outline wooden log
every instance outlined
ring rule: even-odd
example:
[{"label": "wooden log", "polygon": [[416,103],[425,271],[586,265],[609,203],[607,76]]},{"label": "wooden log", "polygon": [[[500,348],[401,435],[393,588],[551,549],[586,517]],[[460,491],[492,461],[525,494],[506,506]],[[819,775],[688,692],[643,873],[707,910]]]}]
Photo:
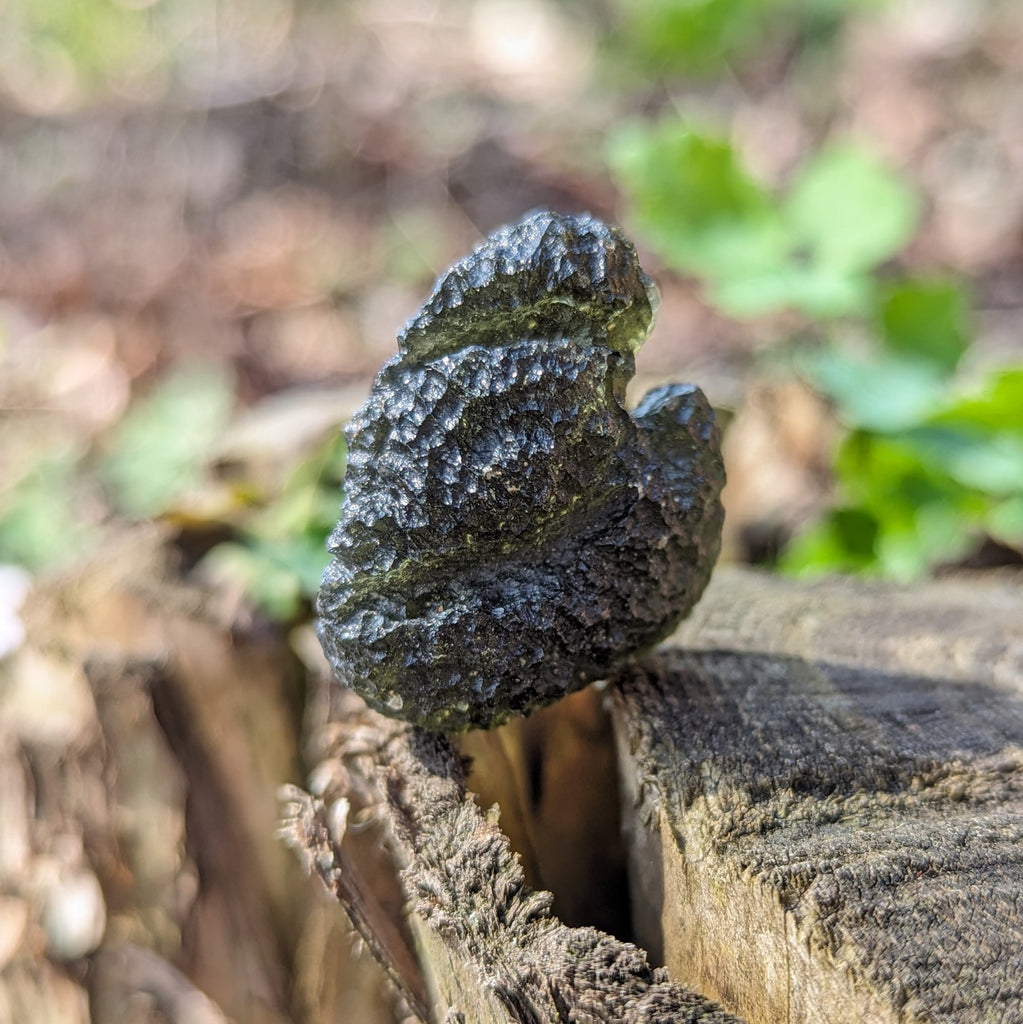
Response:
[{"label": "wooden log", "polygon": [[809,585],[738,571],[720,571],[692,617],[669,642],[626,674],[615,694],[615,708],[637,936],[676,980],[702,991],[753,1024],[772,1022],[1023,1022],[1023,593],[1018,580],[940,581],[913,588],[835,581]]},{"label": "wooden log", "polygon": [[[584,1024],[668,1024],[741,1024],[735,1017],[668,978],[649,963],[643,950],[590,927],[567,928],[551,913],[551,894],[530,889],[493,812],[484,814],[464,786],[462,757],[444,737],[390,722],[364,710],[337,732],[317,772],[320,779],[332,778],[320,800],[290,788],[284,835],[348,908],[367,941],[391,967],[413,1013],[421,1020],[447,1024],[543,1024],[552,1020]],[[376,809],[378,821],[385,822],[385,839],[398,865],[407,899],[406,918],[424,976],[399,965],[409,960],[373,892],[359,885],[360,864],[345,850],[343,819],[354,792]]]}]

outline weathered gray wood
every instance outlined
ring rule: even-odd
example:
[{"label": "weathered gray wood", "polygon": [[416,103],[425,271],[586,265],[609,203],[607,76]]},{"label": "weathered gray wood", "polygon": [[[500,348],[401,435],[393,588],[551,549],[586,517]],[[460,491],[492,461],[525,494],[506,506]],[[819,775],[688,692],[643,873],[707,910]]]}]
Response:
[{"label": "weathered gray wood", "polygon": [[[493,813],[484,814],[464,786],[462,758],[443,737],[389,722],[368,711],[339,729],[337,741],[324,753],[319,778],[333,778],[319,801],[292,790],[285,835],[307,855],[310,865],[347,904],[372,945],[379,909],[351,897],[352,872],[359,869],[345,854],[337,820],[338,798],[359,792],[386,824],[386,841],[401,870],[408,902],[406,913],[428,984],[430,1006],[418,1009],[421,1018],[451,1024],[545,1024],[550,1021],[619,1024],[739,1024],[734,1017],[653,969],[642,950],[589,927],[568,928],[552,915],[550,893],[530,890]],[[420,1004],[415,977],[398,978],[412,1004]]]},{"label": "weathered gray wood", "polygon": [[719,572],[689,623],[624,678],[616,696],[616,715],[639,940],[663,957],[671,977],[700,990],[751,1022],[1023,1022],[1023,592],[1016,581],[938,581],[915,589],[839,581],[808,585],[734,571]]}]

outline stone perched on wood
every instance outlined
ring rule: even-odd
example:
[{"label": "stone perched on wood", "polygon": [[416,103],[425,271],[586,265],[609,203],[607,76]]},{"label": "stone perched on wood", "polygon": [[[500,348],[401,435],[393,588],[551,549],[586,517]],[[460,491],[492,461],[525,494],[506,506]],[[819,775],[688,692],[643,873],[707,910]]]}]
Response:
[{"label": "stone perched on wood", "polygon": [[380,371],[368,400],[348,427],[349,459],[341,517],[329,543],[333,557],[319,595],[319,636],[339,680],[355,689],[378,711],[432,728],[453,730],[490,725],[544,704],[610,673],[625,657],[660,641],[691,608],[705,586],[718,551],[722,516],[719,495],[724,479],[713,412],[698,387],[674,384],[651,391],[631,416],[623,404],[636,350],[649,332],[657,293],[624,235],[592,218],[539,213],[498,231],[440,279],[429,301],[399,337],[401,352]]}]

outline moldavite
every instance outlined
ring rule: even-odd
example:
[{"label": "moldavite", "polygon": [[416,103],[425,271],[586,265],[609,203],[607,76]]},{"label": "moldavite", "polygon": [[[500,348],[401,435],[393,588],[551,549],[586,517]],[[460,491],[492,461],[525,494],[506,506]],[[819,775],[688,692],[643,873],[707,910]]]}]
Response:
[{"label": "moldavite", "polygon": [[623,405],[636,351],[649,333],[658,295],[624,234],[591,217],[538,212],[497,231],[440,279],[428,301],[399,336],[399,353],[379,372],[369,397],[347,428],[349,455],[340,519],[328,542],[332,557],[318,597],[318,635],[337,678],[381,712],[431,728],[449,730],[490,726],[556,699],[614,671],[625,658],[662,640],[695,604],[707,582],[720,545],[724,475],[713,411],[695,385],[675,384],[652,390],[631,415]]}]

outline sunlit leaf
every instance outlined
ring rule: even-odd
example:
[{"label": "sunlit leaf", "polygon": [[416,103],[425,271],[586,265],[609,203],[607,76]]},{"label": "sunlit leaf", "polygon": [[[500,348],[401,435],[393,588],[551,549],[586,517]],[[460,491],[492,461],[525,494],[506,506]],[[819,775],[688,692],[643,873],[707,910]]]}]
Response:
[{"label": "sunlit leaf", "polygon": [[652,70],[676,71],[691,75],[714,70],[757,37],[772,7],[780,6],[759,0],[621,0],[625,41],[637,58],[642,60],[647,74]]},{"label": "sunlit leaf", "polygon": [[878,317],[881,334],[887,348],[893,352],[926,360],[949,372],[953,371],[968,345],[968,301],[962,289],[953,282],[906,280],[887,287],[882,295]]},{"label": "sunlit leaf", "polygon": [[226,579],[243,588],[249,599],[273,618],[287,622],[314,599],[329,557],[326,547],[327,538],[337,518],[347,453],[343,434],[338,433],[314,448],[296,466],[279,492],[246,519],[235,540],[215,546],[202,561],[202,570],[217,579]]},{"label": "sunlit leaf", "polygon": [[855,503],[871,510],[882,524],[910,527],[918,509],[931,503],[952,500],[959,490],[941,468],[929,463],[917,448],[907,442],[905,434],[886,435],[859,429],[847,436],[839,446],[835,458],[835,473],[841,483],[843,493]]},{"label": "sunlit leaf", "polygon": [[920,455],[921,459],[945,473],[961,486],[1000,496],[1023,492],[1023,437],[1005,433],[982,433],[944,428],[929,428],[909,432],[904,442]]},{"label": "sunlit leaf", "polygon": [[155,390],[136,403],[116,428],[100,471],[120,509],[132,516],[152,515],[165,511],[177,500],[202,481],[208,453],[226,425],[233,402],[233,385],[230,377],[221,369],[212,366],[178,370],[163,380]]},{"label": "sunlit leaf", "polygon": [[945,394],[943,374],[933,363],[903,359],[890,355],[878,355],[868,359],[851,355],[834,348],[830,348],[805,359],[805,366],[813,382],[836,403],[841,418],[847,425],[883,432],[899,431],[917,425],[941,406]]},{"label": "sunlit leaf", "polygon": [[916,534],[926,558],[925,571],[940,561],[950,561],[965,555],[976,538],[978,524],[974,516],[966,514],[957,502],[953,500],[932,502],[921,506],[917,511],[915,520]]},{"label": "sunlit leaf", "polygon": [[916,220],[913,194],[871,157],[852,147],[830,150],[812,160],[798,177],[786,201],[776,203],[748,173],[728,141],[698,132],[677,119],[666,119],[654,126],[632,123],[613,134],[608,150],[609,164],[630,199],[635,227],[670,265],[708,281],[712,301],[731,316],[751,317],[786,309],[798,310],[812,317],[829,318],[865,313],[873,307],[874,287],[865,272],[894,253],[907,241]]},{"label": "sunlit leaf", "polygon": [[883,575],[906,583],[925,575],[929,565],[928,553],[915,529],[888,529],[879,536],[876,565]]},{"label": "sunlit leaf", "polygon": [[747,175],[727,141],[700,134],[676,119],[668,119],[653,127],[631,123],[614,132],[607,150],[611,167],[630,195],[635,225],[664,258],[681,270],[713,278],[731,277],[758,269],[769,270],[785,255],[785,236],[775,210],[765,192]]},{"label": "sunlit leaf", "polygon": [[794,262],[781,262],[772,268],[743,275],[731,274],[713,283],[710,290],[711,300],[725,312],[737,317],[754,317],[784,309],[797,309],[811,316],[826,318],[852,314],[868,304],[872,286],[863,276],[820,266],[802,266]]},{"label": "sunlit leaf", "polygon": [[614,54],[635,67],[636,74],[648,81],[655,76],[667,74],[695,76],[716,72],[790,39],[799,39],[802,50],[810,42],[829,42],[845,16],[857,7],[867,6],[879,0],[616,0],[620,15],[612,40]]},{"label": "sunlit leaf", "polygon": [[76,479],[81,453],[74,449],[41,458],[29,474],[0,496],[0,562],[9,562],[35,570],[52,568],[68,563],[87,549],[97,534],[96,528],[76,505],[78,501],[78,483]]},{"label": "sunlit leaf", "polygon": [[866,570],[876,563],[876,547],[879,530],[876,518],[866,510],[853,507],[835,509],[822,521],[804,531],[788,545],[781,557],[780,566],[784,571],[801,576],[815,575],[826,572],[852,572]]},{"label": "sunlit leaf", "polygon": [[1023,549],[1023,493],[996,504],[991,508],[985,520],[985,527],[994,538],[1008,545]]},{"label": "sunlit leaf", "polygon": [[785,206],[785,219],[794,235],[807,245],[822,263],[846,270],[865,270],[895,255],[911,237],[916,224],[918,202],[909,187],[866,152],[857,148],[845,146],[822,151],[804,167],[791,188]]},{"label": "sunlit leaf", "polygon": [[230,578],[242,587],[252,602],[273,618],[283,621],[290,620],[300,611],[303,601],[311,600],[316,594],[327,559],[323,535],[304,534],[289,538],[274,540],[251,535],[244,537],[242,542],[228,542],[215,546],[203,559],[203,569],[215,578]]},{"label": "sunlit leaf", "polygon": [[933,416],[930,422],[941,425],[968,427],[981,431],[1007,431],[1023,436],[1023,367],[1009,367],[994,372],[975,389],[968,394],[952,400]]}]

